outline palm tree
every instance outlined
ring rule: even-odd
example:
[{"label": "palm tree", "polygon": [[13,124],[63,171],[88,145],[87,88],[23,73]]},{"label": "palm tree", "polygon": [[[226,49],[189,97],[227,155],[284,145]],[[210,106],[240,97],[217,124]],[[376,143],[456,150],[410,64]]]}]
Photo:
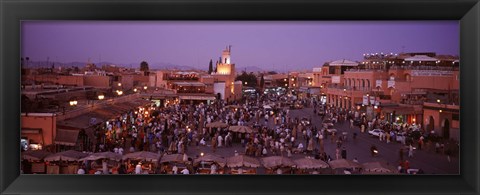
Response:
[{"label": "palm tree", "polygon": [[146,61],[142,61],[140,64],[140,71],[144,71],[144,75],[147,76],[148,76],[149,66],[147,62]]},{"label": "palm tree", "polygon": [[209,63],[209,67],[208,74],[210,74],[214,71],[213,70],[212,58]]},{"label": "palm tree", "polygon": [[264,86],[264,81],[265,83],[264,79],[264,75],[262,74],[260,81],[260,88],[262,88],[263,90]]}]

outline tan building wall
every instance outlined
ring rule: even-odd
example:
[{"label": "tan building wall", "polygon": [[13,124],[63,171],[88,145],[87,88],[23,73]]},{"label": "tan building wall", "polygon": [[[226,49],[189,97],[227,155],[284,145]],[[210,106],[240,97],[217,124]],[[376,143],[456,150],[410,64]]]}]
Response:
[{"label": "tan building wall", "polygon": [[[28,116],[22,113],[21,120],[21,125],[22,131],[21,136],[38,143],[42,144],[42,146],[52,145],[56,135],[56,115],[49,113],[28,113]],[[31,133],[29,129],[41,129],[40,134]]]},{"label": "tan building wall", "polygon": [[76,76],[56,75],[29,75],[27,80],[34,80],[41,83],[52,84],[62,85],[77,86],[84,86],[84,77],[82,76]]},{"label": "tan building wall", "polygon": [[166,88],[167,86],[167,78],[164,77],[167,75],[164,75],[168,72],[164,71],[156,71],[155,74],[156,77],[156,81],[155,86],[161,88]]},{"label": "tan building wall", "polygon": [[152,87],[157,87],[156,84],[157,83],[156,80],[157,78],[156,73],[150,73],[149,78],[149,85],[147,86]]},{"label": "tan building wall", "polygon": [[[451,139],[459,140],[460,130],[460,124],[458,119],[459,111],[459,105],[449,105],[433,103],[424,103],[423,117],[424,129],[427,131],[434,131],[438,135],[444,137],[446,132]],[[456,117],[453,116],[456,115]]]},{"label": "tan building wall", "polygon": [[133,75],[133,83],[137,85],[144,86],[149,84],[149,76],[137,75]]},{"label": "tan building wall", "polygon": [[[120,79],[122,90],[128,90],[133,89],[133,88],[135,84],[135,79],[136,75],[122,75]],[[148,82],[145,83],[148,84]]]},{"label": "tan building wall", "polygon": [[90,86],[98,88],[107,88],[111,87],[111,77],[109,76],[104,76],[92,75],[90,76],[85,76],[84,78],[85,86]]},{"label": "tan building wall", "polygon": [[213,86],[214,82],[214,78],[211,76],[204,76],[200,77],[200,82],[204,83],[205,85],[205,93],[209,94],[213,94],[214,92],[214,88]]}]

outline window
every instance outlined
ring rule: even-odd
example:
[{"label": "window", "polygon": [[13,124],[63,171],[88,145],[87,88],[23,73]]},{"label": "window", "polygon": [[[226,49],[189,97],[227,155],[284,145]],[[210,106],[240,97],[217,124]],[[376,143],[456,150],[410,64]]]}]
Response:
[{"label": "window", "polygon": [[452,114],[452,120],[457,120],[458,122],[459,118],[459,114]]}]

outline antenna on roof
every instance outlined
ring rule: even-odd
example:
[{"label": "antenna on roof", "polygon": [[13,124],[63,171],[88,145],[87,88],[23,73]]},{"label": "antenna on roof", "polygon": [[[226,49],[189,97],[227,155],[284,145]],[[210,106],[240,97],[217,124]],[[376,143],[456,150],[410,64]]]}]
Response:
[{"label": "antenna on roof", "polygon": [[231,52],[231,49],[232,45],[229,45],[228,51]]}]

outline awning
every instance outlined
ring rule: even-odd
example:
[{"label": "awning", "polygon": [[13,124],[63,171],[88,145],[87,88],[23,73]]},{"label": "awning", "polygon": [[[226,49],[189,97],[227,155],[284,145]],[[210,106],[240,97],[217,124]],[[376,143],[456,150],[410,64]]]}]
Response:
[{"label": "awning", "polygon": [[116,104],[112,105],[107,108],[104,108],[108,110],[109,110],[115,114],[115,116],[118,116],[122,114],[126,113],[130,110],[134,108],[130,107],[128,107],[128,105],[127,105]]},{"label": "awning", "polygon": [[418,92],[413,92],[403,93],[406,95],[425,95],[428,93],[424,91],[416,91]]},{"label": "awning", "polygon": [[55,144],[70,146],[75,146],[78,138],[79,132],[79,130],[60,129],[57,129],[57,133],[55,139]]},{"label": "awning", "polygon": [[386,113],[393,113],[395,110],[395,114],[400,115],[416,114],[415,113],[415,111],[413,107],[404,107],[399,106],[395,107],[388,107],[382,108],[382,111]]},{"label": "awning", "polygon": [[179,86],[196,86],[198,87],[205,86],[205,84],[200,82],[175,82],[173,83]]},{"label": "awning", "polygon": [[358,66],[358,64],[359,63],[348,60],[344,59],[342,60],[337,60],[329,63],[329,66]]},{"label": "awning", "polygon": [[113,109],[107,108],[101,108],[93,111],[90,113],[95,113],[97,117],[95,117],[101,120],[101,122],[106,121],[113,118],[117,115],[116,113],[111,110]]},{"label": "awning", "polygon": [[405,58],[405,61],[438,61],[436,60],[438,59],[434,58],[424,55],[416,55],[414,56],[409,58]]},{"label": "awning", "polygon": [[62,121],[57,122],[57,126],[61,125],[62,126],[72,127],[80,129],[85,129],[105,121],[104,117],[100,118],[99,116],[101,115],[93,113],[88,113],[76,117],[67,119]]},{"label": "awning", "polygon": [[26,134],[38,134],[43,130],[40,128],[22,128],[21,131],[21,133]]},{"label": "awning", "polygon": [[153,101],[142,99],[138,99],[130,103],[133,103],[137,105],[138,106],[144,106],[148,104],[151,104],[152,102]]}]

